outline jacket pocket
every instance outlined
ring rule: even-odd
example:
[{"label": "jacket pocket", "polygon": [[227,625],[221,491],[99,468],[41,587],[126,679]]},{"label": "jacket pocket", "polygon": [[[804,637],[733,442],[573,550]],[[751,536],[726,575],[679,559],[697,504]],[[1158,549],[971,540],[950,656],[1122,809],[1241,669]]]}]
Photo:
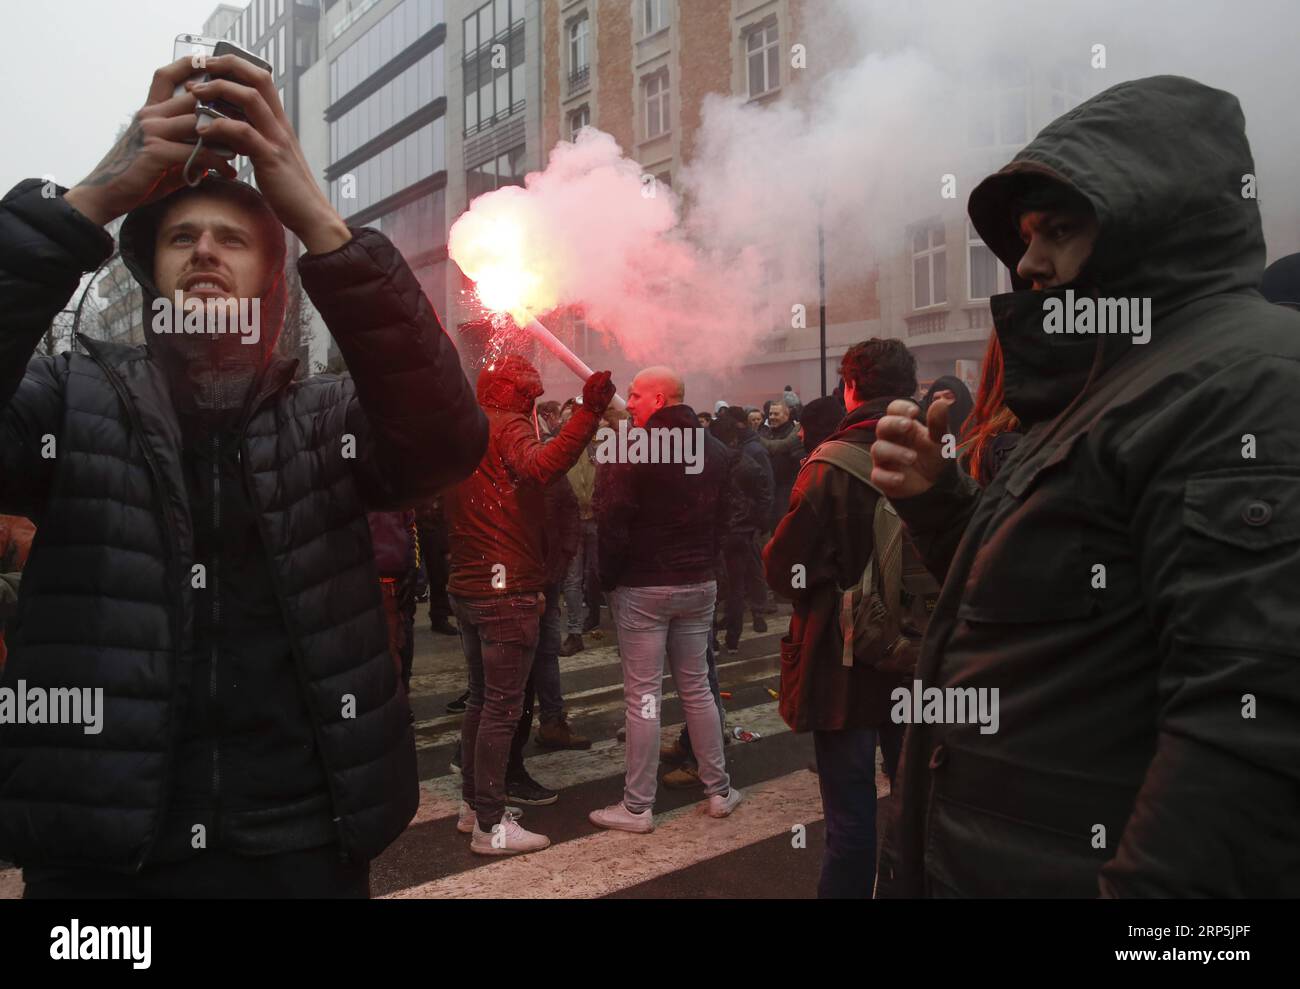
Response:
[{"label": "jacket pocket", "polygon": [[1191,476],[1185,483],[1183,523],[1197,534],[1248,551],[1263,551],[1300,539],[1300,470],[1292,468],[1259,467],[1210,472]]}]

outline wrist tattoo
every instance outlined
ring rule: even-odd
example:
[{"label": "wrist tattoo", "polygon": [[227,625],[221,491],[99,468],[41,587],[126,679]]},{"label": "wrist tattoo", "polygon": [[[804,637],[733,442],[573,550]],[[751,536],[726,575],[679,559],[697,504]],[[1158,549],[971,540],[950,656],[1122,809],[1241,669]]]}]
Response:
[{"label": "wrist tattoo", "polygon": [[128,128],[106,156],[84,181],[82,185],[95,186],[107,184],[127,170],[143,148],[143,131],[138,117],[132,119]]}]

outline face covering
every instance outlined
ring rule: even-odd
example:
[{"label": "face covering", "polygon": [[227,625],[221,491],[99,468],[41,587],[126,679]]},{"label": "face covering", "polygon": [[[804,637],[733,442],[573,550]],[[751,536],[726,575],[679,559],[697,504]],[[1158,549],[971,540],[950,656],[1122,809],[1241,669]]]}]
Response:
[{"label": "face covering", "polygon": [[1066,291],[1072,290],[1076,298],[1093,294],[1091,289],[1077,283],[1046,290],[1024,290],[992,296],[990,306],[1003,357],[1005,403],[1026,428],[1035,423],[1052,419],[1067,407],[1086,385],[1105,337],[1100,335],[1049,334],[1044,329],[1044,302],[1051,298],[1059,298],[1064,307]]}]

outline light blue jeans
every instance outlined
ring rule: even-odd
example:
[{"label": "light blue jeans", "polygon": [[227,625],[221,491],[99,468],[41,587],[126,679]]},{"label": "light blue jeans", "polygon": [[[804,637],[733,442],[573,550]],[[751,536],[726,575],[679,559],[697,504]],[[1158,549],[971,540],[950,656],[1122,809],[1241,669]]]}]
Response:
[{"label": "light blue jeans", "polygon": [[617,630],[624,680],[626,711],[626,765],[624,805],[635,814],[654,807],[661,736],[662,681],[666,659],[680,699],[706,795],[727,794],[730,785],[725,766],[721,718],[709,685],[706,654],[711,635],[716,581],[681,586],[619,587],[609,595]]}]

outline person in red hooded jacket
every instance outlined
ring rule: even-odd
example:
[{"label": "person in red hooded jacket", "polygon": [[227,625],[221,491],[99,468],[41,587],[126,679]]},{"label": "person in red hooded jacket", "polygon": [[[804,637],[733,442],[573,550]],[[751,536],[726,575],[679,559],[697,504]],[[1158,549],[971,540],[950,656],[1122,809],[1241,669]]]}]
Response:
[{"label": "person in red hooded jacket", "polygon": [[449,594],[459,624],[468,668],[470,692],[462,725],[462,803],[457,828],[472,833],[471,851],[487,855],[510,855],[547,848],[550,839],[524,830],[506,809],[506,772],[512,739],[521,717],[525,691],[537,644],[546,583],[545,487],[568,471],[594,436],[615,391],[609,372],[595,372],[584,385],[582,405],[552,440],[541,444],[533,417],[534,401],[544,392],[539,373],[527,360],[511,354],[480,371],[476,395],[489,420],[488,450],[475,473],[445,494],[451,546]]}]

